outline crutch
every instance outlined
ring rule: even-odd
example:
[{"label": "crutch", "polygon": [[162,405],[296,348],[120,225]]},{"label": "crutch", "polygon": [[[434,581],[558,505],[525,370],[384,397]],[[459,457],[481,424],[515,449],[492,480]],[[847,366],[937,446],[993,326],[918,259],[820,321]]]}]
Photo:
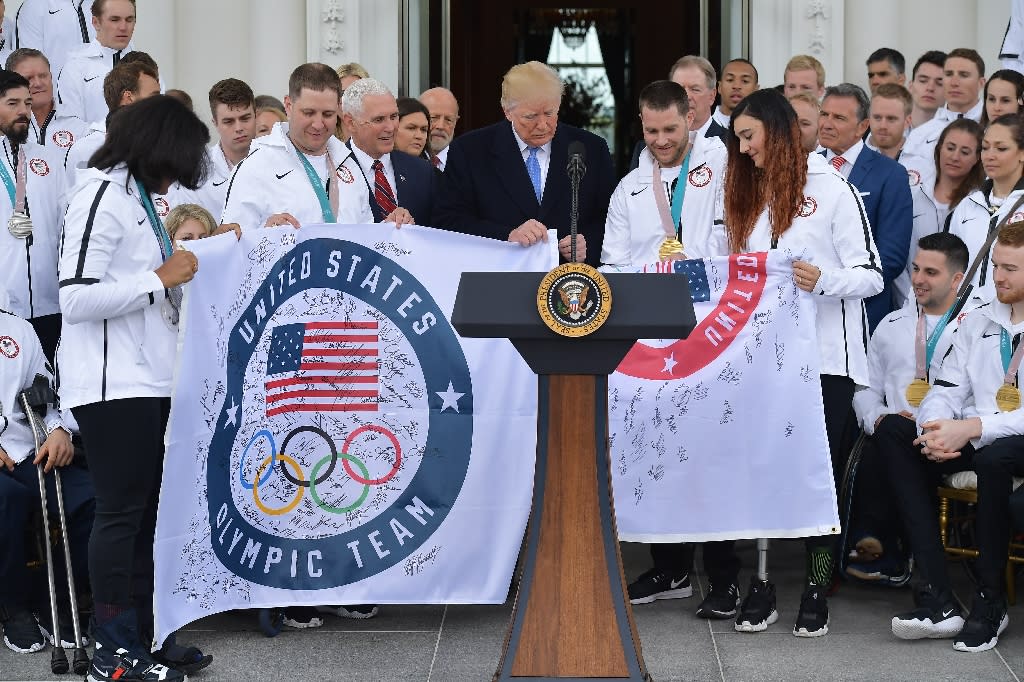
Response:
[{"label": "crutch", "polygon": [[[55,674],[65,674],[70,670],[66,654],[61,644],[57,611],[57,601],[51,544],[48,537],[49,521],[44,469],[44,463],[39,463],[37,469],[44,531],[46,535],[45,548],[53,640],[54,644],[51,660],[51,671]],[[83,645],[69,546],[61,478],[59,469],[55,468],[54,473],[60,525],[68,584],[69,598],[75,644],[73,663],[75,673],[81,675],[87,672],[90,662],[89,657]],[[35,409],[44,409],[53,399],[53,392],[46,377],[37,374],[31,387],[20,393],[21,404],[33,434],[36,452],[40,450],[42,427],[37,418]]]},{"label": "crutch", "polygon": [[758,560],[757,579],[763,582],[768,582],[767,565],[767,557],[769,545],[769,540],[766,538],[757,538],[756,543],[758,554]]}]

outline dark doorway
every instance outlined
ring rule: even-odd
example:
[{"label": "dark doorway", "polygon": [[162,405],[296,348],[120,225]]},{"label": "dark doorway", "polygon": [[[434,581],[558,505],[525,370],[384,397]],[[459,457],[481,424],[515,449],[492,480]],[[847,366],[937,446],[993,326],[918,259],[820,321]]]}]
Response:
[{"label": "dark doorway", "polygon": [[[513,65],[533,59],[545,62],[556,56],[555,66],[567,81],[567,98],[562,107],[561,120],[587,128],[607,138],[620,173],[626,170],[632,146],[640,136],[636,96],[644,84],[666,77],[670,67],[680,56],[700,53],[700,3],[690,2],[640,4],[605,0],[592,0],[555,7],[546,0],[507,0],[489,3],[472,0],[449,0],[451,88],[460,102],[460,132],[481,127],[502,119],[499,101],[502,75]],[[441,49],[431,49],[430,81],[441,83]],[[720,26],[720,0],[710,0],[708,26]],[[710,31],[707,54],[719,55],[718,31]],[[431,0],[431,17],[439,17],[441,0]]]}]

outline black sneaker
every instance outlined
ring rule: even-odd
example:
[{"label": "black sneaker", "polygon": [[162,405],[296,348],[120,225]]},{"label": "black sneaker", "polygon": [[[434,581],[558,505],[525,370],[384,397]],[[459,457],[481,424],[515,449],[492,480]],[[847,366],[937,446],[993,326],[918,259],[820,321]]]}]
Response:
[{"label": "black sneaker", "polygon": [[915,609],[892,617],[892,633],[900,639],[911,640],[930,638],[947,638],[956,636],[965,625],[960,609],[948,591],[943,594],[936,593],[929,584],[915,591],[914,597]]},{"label": "black sneaker", "polygon": [[867,562],[852,562],[848,563],[846,571],[849,576],[862,580],[892,587],[898,587],[906,584],[911,578],[911,571],[908,562],[902,562],[890,555],[886,555],[879,559]]},{"label": "black sneaker", "polygon": [[209,666],[213,660],[213,656],[204,654],[197,647],[178,645],[174,635],[168,638],[160,649],[152,653],[152,657],[157,662],[163,665],[177,670],[187,675],[191,675]]},{"label": "black sneaker", "polygon": [[713,619],[730,619],[736,616],[738,607],[740,603],[740,595],[738,585],[734,582],[726,584],[721,582],[722,588],[712,582],[709,585],[709,592],[695,612],[698,617]]},{"label": "black sneaker", "polygon": [[818,637],[827,634],[828,630],[829,615],[827,603],[823,588],[815,586],[807,589],[803,594],[797,619],[793,629],[793,634],[798,637]]},{"label": "black sneaker", "polygon": [[739,613],[736,618],[735,630],[739,632],[760,632],[766,630],[768,626],[778,621],[778,614],[776,608],[776,592],[774,584],[764,581],[752,576],[748,593],[744,599]]},{"label": "black sneaker", "polygon": [[953,648],[958,651],[971,652],[979,652],[991,649],[997,645],[999,636],[1006,628],[1008,624],[1007,605],[1004,597],[986,594],[984,590],[979,590],[975,595],[970,613],[960,633],[955,637]]},{"label": "black sneaker", "polygon": [[97,641],[91,664],[85,682],[186,682],[187,678],[184,673],[155,662],[139,655],[134,655],[124,648],[113,649],[103,646],[101,642]]},{"label": "black sneaker", "polygon": [[46,646],[36,619],[31,612],[23,609],[8,611],[3,621],[4,639],[5,645],[11,650],[18,653],[32,653],[41,650]]},{"label": "black sneaker", "polygon": [[329,606],[323,605],[315,607],[316,611],[320,613],[328,613],[339,617],[353,619],[367,619],[372,618],[379,613],[379,607],[375,604],[359,604],[357,605],[345,605]]},{"label": "black sneaker", "polygon": [[687,572],[673,574],[655,567],[645,572],[629,585],[627,591],[631,604],[644,604],[663,599],[687,598],[692,596],[693,589]]},{"label": "black sneaker", "polygon": [[283,624],[296,629],[307,629],[319,627],[323,626],[323,619],[319,617],[317,609],[311,606],[289,606],[284,609],[284,613]]}]

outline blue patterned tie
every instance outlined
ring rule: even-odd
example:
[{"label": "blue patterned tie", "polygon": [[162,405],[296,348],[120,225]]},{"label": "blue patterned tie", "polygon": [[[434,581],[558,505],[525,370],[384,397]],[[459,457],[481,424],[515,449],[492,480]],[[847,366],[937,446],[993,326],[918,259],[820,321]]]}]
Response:
[{"label": "blue patterned tie", "polygon": [[538,203],[540,203],[542,198],[541,171],[539,162],[537,158],[537,153],[540,147],[529,147],[529,155],[526,161],[526,166]]}]

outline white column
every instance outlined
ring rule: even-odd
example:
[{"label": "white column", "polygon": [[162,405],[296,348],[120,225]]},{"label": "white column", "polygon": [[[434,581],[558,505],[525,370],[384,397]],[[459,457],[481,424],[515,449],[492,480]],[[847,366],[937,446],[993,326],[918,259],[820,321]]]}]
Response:
[{"label": "white column", "polygon": [[[844,64],[845,80],[860,86],[867,92],[869,91],[866,66],[865,61],[872,52],[882,47],[888,47],[901,51],[910,63],[907,68],[912,68],[913,60],[905,51],[908,35],[913,30],[910,25],[897,21],[898,6],[905,4],[913,4],[913,0],[898,3],[893,0],[858,0],[845,5],[845,55]],[[829,75],[828,84],[833,85],[840,82]],[[883,16],[893,20],[879,20]]]},{"label": "white column", "polygon": [[137,0],[137,23],[132,42],[138,49],[151,55],[158,64],[162,81],[167,88],[180,88],[177,65],[176,24],[175,2],[164,0]]},{"label": "white column", "polygon": [[998,2],[982,1],[977,3],[977,24],[975,44],[986,64],[986,76],[1001,68],[998,56],[1007,26],[1010,12],[1009,1]]},{"label": "white column", "polygon": [[[980,6],[995,5],[1005,7],[1008,16],[1009,2],[994,2],[988,0],[904,0],[899,3],[899,12],[895,19],[901,27],[901,44],[892,46],[901,51],[907,60],[908,80],[914,63],[924,52],[937,49],[947,51],[959,47],[976,48],[989,62],[986,52],[991,51],[994,55],[998,50],[998,44],[991,47],[977,42],[977,34]],[[1000,40],[1005,23],[998,30]],[[871,19],[867,18],[863,25],[867,26]]]},{"label": "white column", "polygon": [[762,87],[771,87],[782,82],[786,64],[793,55],[806,54],[817,58],[825,67],[827,83],[837,82],[843,78],[844,31],[844,0],[760,0],[751,3],[751,59],[758,69]]},{"label": "white column", "polygon": [[245,78],[247,35],[244,29],[246,6],[245,0],[222,0],[212,3],[201,0],[177,0],[163,3],[174,8],[176,25],[180,29],[172,34],[176,44],[176,78],[172,80],[164,79],[168,87],[183,89],[192,96],[197,114],[204,122],[211,119],[207,101],[209,88],[217,81],[227,77]]},{"label": "white column", "polygon": [[[305,0],[247,0],[244,4],[245,10],[239,17],[248,17],[248,82],[257,94],[271,94],[282,100],[287,91],[288,77],[295,68],[307,61],[306,33],[307,29],[307,4]],[[217,4],[206,0],[195,0],[200,4],[206,5]]]}]

